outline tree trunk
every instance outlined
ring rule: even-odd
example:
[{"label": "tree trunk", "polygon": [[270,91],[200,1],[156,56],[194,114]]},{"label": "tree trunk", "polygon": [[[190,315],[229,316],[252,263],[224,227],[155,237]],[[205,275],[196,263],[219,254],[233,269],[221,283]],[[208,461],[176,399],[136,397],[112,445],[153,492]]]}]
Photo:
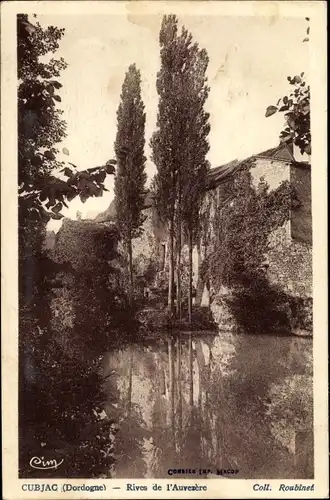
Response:
[{"label": "tree trunk", "polygon": [[197,278],[196,295],[195,304],[200,307],[203,291],[204,283],[201,277],[201,268],[202,264],[201,249],[201,243],[200,238],[198,238],[197,243],[197,257],[198,261],[197,264],[198,274]]},{"label": "tree trunk", "polygon": [[188,345],[189,369],[189,401],[191,412],[193,408],[193,359],[192,338],[192,334],[193,333],[189,332]]},{"label": "tree trunk", "polygon": [[[192,322],[192,233],[190,229],[188,231],[188,240],[189,262],[189,266],[188,289],[188,320],[190,326]],[[189,375],[190,383],[189,398],[191,410],[193,409],[193,358],[192,339],[192,335],[190,331],[188,340],[189,356]]]},{"label": "tree trunk", "polygon": [[169,235],[170,240],[169,243],[169,276],[168,299],[168,306],[171,314],[172,313],[174,312],[174,295],[173,291],[174,285],[174,218],[173,216],[170,222]]},{"label": "tree trunk", "polygon": [[132,248],[132,241],[130,238],[127,245],[128,249],[128,258],[129,278],[129,300],[131,306],[133,303],[134,291],[133,272],[133,267]]},{"label": "tree trunk", "polygon": [[190,325],[192,322],[192,249],[193,251],[192,244],[192,233],[190,228],[188,231],[188,240],[189,260],[189,267],[188,288],[188,319]]},{"label": "tree trunk", "polygon": [[175,386],[174,381],[175,383],[174,376],[174,360],[173,345],[173,341],[172,337],[168,339],[168,345],[169,367],[169,374],[170,396],[170,412],[171,428],[173,451],[175,450],[175,407],[174,392]]},{"label": "tree trunk", "polygon": [[214,414],[210,405],[209,392],[212,393],[212,363],[213,357],[212,352],[212,348],[210,345],[208,369],[207,374],[207,387],[205,395],[205,406],[207,418],[209,433],[210,431],[210,439],[208,443],[209,455],[209,460],[213,461],[214,454],[215,454],[213,438],[213,416]]},{"label": "tree trunk", "polygon": [[205,367],[205,361],[201,343],[201,341],[196,341],[196,353],[199,379],[198,396],[198,411],[200,422],[200,442],[201,458],[203,462],[205,457],[204,454],[204,440],[205,424],[204,415],[203,394]]},{"label": "tree trunk", "polygon": [[202,259],[201,252],[201,243],[200,236],[198,236],[197,241],[197,259],[198,279],[200,278],[201,270]]},{"label": "tree trunk", "polygon": [[176,292],[177,290],[177,297],[176,310],[178,318],[181,319],[182,313],[181,284],[181,243],[182,245],[181,238],[181,221],[179,220],[178,224],[177,247],[177,261],[176,265],[177,283]]},{"label": "tree trunk", "polygon": [[132,399],[132,385],[133,365],[133,351],[131,346],[130,360],[129,371],[129,380],[128,389],[127,408],[127,415],[129,418],[131,413]]}]

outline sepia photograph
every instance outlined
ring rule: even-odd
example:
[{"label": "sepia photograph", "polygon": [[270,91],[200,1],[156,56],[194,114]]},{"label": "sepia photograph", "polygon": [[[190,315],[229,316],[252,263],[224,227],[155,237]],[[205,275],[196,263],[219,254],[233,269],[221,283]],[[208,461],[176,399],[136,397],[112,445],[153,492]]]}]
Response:
[{"label": "sepia photograph", "polygon": [[[131,1],[125,12],[89,13],[33,12],[33,7],[15,14],[16,31],[17,171],[18,240],[18,479],[89,479],[166,479],[168,492],[180,491],[180,479],[190,480],[241,479],[255,480],[254,491],[268,491],[267,480],[282,480],[282,491],[311,491],[315,476],[313,364],[314,316],[312,174],[314,143],[311,130],[313,99],[310,38],[313,34],[309,16],[266,15],[255,7],[255,15],[210,15],[206,7],[197,15],[177,8],[138,10]],[[124,490],[135,491],[131,481]],[[25,491],[34,491],[32,481]]]}]

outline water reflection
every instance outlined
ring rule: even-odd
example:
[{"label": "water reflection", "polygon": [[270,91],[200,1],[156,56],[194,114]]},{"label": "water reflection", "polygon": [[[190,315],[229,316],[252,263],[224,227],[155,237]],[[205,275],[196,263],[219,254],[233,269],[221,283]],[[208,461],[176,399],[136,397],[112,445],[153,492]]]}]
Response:
[{"label": "water reflection", "polygon": [[[297,465],[289,448],[282,445],[271,430],[271,423],[267,415],[268,394],[275,380],[282,380],[295,374],[309,375],[311,368],[306,356],[311,348],[311,342],[303,339],[266,337],[262,336],[234,336],[228,332],[215,336],[194,336],[190,354],[188,338],[158,340],[145,346],[136,346],[106,354],[105,359],[106,391],[109,396],[105,410],[107,414],[118,426],[115,441],[117,464],[113,474],[119,477],[139,477],[168,478],[168,468],[218,470],[228,468],[239,471],[235,477],[253,478],[258,477],[308,477],[309,471],[297,472]],[[180,477],[195,477],[190,474]]]}]

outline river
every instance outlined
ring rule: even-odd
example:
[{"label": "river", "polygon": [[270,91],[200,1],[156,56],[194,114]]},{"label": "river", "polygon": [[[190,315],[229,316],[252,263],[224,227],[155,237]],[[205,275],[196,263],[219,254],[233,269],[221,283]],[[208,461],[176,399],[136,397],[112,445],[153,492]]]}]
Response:
[{"label": "river", "polygon": [[[142,478],[196,477],[201,469],[205,469],[208,477],[213,477],[222,469],[229,470],[229,476],[239,478],[276,478],[313,477],[312,406],[312,339],[266,335],[236,335],[226,331],[214,336],[206,336],[201,333],[194,335],[192,357],[194,375],[190,376],[188,341],[181,340],[179,353],[177,341],[156,340],[146,345],[132,346],[106,354],[104,360],[105,389],[108,396],[105,411],[114,423],[114,439],[117,464],[112,474],[117,477]],[[172,475],[171,469],[195,469],[197,474]]]}]

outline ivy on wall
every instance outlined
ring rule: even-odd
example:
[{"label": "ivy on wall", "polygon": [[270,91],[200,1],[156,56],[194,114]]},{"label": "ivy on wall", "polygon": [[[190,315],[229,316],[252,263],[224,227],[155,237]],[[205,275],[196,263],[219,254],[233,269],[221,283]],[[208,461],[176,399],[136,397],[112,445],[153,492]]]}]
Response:
[{"label": "ivy on wall", "polygon": [[214,290],[218,292],[223,285],[231,290],[227,300],[228,305],[238,324],[244,332],[255,332],[261,329],[284,328],[290,329],[290,306],[288,297],[281,289],[270,283],[267,277],[267,253],[269,249],[269,236],[278,228],[284,225],[288,221],[291,209],[299,204],[295,191],[291,184],[287,181],[282,182],[278,188],[270,191],[269,186],[264,182],[260,182],[257,188],[253,187],[250,170],[251,164],[247,162],[234,176],[230,194],[225,203],[217,207],[213,221],[213,237],[209,251],[203,263],[202,270],[204,281],[208,280]]},{"label": "ivy on wall", "polygon": [[218,289],[221,285],[230,286],[244,286],[265,276],[265,260],[269,245],[269,237],[272,232],[283,225],[289,218],[290,210],[293,204],[297,205],[298,201],[293,188],[288,181],[284,181],[277,189],[269,191],[269,186],[261,181],[257,189],[253,187],[251,174],[248,168],[244,168],[235,175],[232,185],[232,196],[228,198],[224,205],[217,207],[213,223],[214,227],[213,248],[209,255],[207,268],[212,271],[212,284]]}]

